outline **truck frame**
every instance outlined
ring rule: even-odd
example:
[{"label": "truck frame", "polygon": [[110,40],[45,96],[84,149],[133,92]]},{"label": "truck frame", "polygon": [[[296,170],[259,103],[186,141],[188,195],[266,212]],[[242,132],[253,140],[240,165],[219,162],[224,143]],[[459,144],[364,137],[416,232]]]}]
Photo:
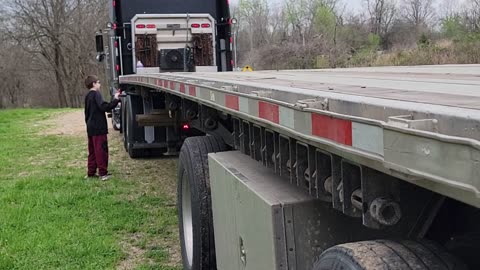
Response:
[{"label": "truck frame", "polygon": [[[442,66],[360,68],[355,69],[208,73],[169,73],[137,74],[120,77],[120,86],[127,94],[122,111],[126,123],[122,126],[127,152],[131,141],[145,141],[145,129],[169,124],[164,141],[164,147],[181,148],[178,175],[178,200],[180,232],[184,269],[337,269],[478,269],[480,264],[475,255],[480,251],[480,165],[480,102],[479,87],[480,65],[450,65]],[[145,104],[157,104],[148,109]]]}]

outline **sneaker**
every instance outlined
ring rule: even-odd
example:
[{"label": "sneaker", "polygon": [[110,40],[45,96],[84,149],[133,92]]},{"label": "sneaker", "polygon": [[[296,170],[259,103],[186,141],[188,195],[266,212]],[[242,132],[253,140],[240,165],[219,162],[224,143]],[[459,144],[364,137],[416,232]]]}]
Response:
[{"label": "sneaker", "polygon": [[92,179],[100,177],[97,175],[92,175],[94,176],[90,175],[87,175],[83,178],[86,179]]},{"label": "sneaker", "polygon": [[112,176],[111,174],[105,174],[107,175],[100,176],[100,180],[102,181],[106,181],[110,179]]}]

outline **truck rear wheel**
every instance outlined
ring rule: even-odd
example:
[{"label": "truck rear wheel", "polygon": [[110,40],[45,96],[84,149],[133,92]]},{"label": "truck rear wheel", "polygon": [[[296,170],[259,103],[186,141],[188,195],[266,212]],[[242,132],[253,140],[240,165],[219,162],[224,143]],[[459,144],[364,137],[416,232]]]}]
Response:
[{"label": "truck rear wheel", "polygon": [[449,254],[440,247],[431,242],[419,242],[409,241],[397,242],[386,240],[378,240],[338,245],[325,251],[314,264],[313,269],[318,270],[398,270],[466,270],[465,265]]},{"label": "truck rear wheel", "polygon": [[133,99],[139,97],[135,97],[130,95],[126,97],[126,101],[127,101],[125,106],[126,112],[125,111],[126,117],[125,124],[126,124],[125,128],[124,139],[124,143],[126,150],[131,158],[140,158],[144,156],[144,151],[141,149],[135,149],[133,148],[135,141],[135,136],[134,132],[138,128],[135,122],[135,115],[134,106],[135,104]]},{"label": "truck rear wheel", "polygon": [[122,100],[121,117],[121,127],[123,135],[123,142],[125,151],[128,151],[127,144],[127,133],[126,129],[127,125],[126,122],[127,118],[127,114],[128,102],[127,98],[123,98]]},{"label": "truck rear wheel", "polygon": [[199,270],[216,269],[215,247],[209,179],[208,160],[208,153],[227,151],[227,147],[220,138],[209,136],[191,137],[186,139],[182,147],[180,152],[178,172],[177,199],[182,256],[184,269],[188,270],[192,269]]}]

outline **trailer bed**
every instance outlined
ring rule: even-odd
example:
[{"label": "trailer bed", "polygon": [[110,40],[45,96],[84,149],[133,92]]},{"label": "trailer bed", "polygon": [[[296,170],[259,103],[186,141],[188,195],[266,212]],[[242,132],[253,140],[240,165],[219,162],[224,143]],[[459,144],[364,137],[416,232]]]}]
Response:
[{"label": "trailer bed", "polygon": [[235,81],[239,83],[245,83],[268,84],[271,88],[280,87],[289,87],[299,89],[347,94],[350,95],[413,102],[479,110],[480,106],[480,65],[472,65],[470,66],[447,66],[434,68],[429,72],[428,68],[369,68],[326,70],[272,71],[264,71],[249,73],[198,74],[191,77],[206,79]]},{"label": "trailer bed", "polygon": [[166,73],[129,75],[121,78],[121,84],[146,86],[155,91],[164,91],[204,104],[288,136],[356,162],[480,208],[480,65],[447,65],[443,66],[391,67],[320,70],[268,71],[237,73]]}]

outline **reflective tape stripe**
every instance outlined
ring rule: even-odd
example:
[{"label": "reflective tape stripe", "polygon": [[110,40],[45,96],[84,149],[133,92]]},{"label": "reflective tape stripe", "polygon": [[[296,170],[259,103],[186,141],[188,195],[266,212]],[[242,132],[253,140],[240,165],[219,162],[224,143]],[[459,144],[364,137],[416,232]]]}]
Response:
[{"label": "reflective tape stripe", "polygon": [[239,110],[244,113],[249,114],[250,114],[249,105],[249,99],[244,97],[239,97]]},{"label": "reflective tape stripe", "polygon": [[189,95],[194,97],[198,96],[197,95],[196,87],[192,85],[190,85],[189,88]]},{"label": "reflective tape stripe", "polygon": [[295,117],[294,110],[290,108],[285,107],[281,107],[279,108],[280,120],[279,118],[280,122],[281,125],[291,129],[295,129]]},{"label": "reflective tape stripe", "polygon": [[353,147],[362,150],[378,154],[382,156],[384,155],[384,139],[383,128],[376,126],[369,125],[360,123],[355,123],[355,121],[352,125],[352,135],[353,133],[352,143]]},{"label": "reflective tape stripe", "polygon": [[267,102],[259,101],[258,104],[258,116],[263,119],[268,120],[274,123],[279,124],[279,106],[275,104],[272,104]]},{"label": "reflective tape stripe", "polygon": [[239,101],[239,97],[234,95],[225,94],[225,106],[228,108],[233,109],[238,111],[240,106]]},{"label": "reflective tape stripe", "polygon": [[331,140],[335,142],[343,144],[348,146],[352,146],[352,122],[348,120],[334,118],[329,116],[312,113],[312,135]]},{"label": "reflective tape stripe", "polygon": [[180,92],[184,94],[185,94],[186,90],[185,92],[186,89],[185,84],[181,83],[180,86]]}]

